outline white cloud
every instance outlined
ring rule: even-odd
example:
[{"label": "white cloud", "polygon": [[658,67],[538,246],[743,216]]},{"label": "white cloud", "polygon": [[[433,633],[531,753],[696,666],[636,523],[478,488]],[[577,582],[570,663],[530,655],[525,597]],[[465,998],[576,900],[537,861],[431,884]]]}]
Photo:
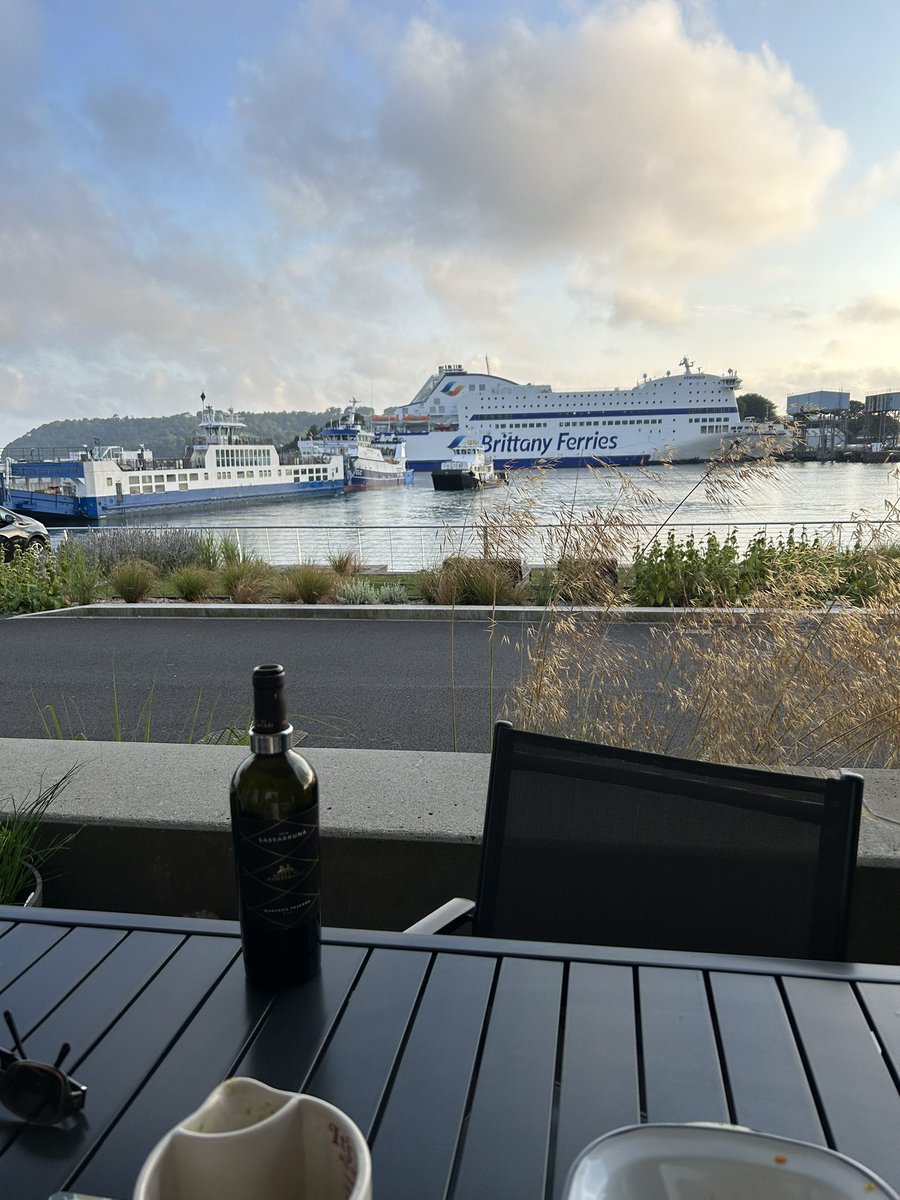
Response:
[{"label": "white cloud", "polygon": [[869,325],[887,325],[900,323],[900,300],[884,295],[869,295],[860,297],[841,311],[840,316],[844,319],[857,323]]}]

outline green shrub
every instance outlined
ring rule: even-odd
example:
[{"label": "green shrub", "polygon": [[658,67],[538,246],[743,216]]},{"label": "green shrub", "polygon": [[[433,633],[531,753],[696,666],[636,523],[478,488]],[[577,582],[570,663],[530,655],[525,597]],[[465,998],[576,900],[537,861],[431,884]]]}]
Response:
[{"label": "green shrub", "polygon": [[235,563],[226,563],[221,572],[221,577],[226,595],[235,603],[244,604],[260,603],[270,598],[275,588],[275,575],[273,569],[268,564],[257,558],[248,556]]},{"label": "green shrub", "polygon": [[136,558],[126,560],[117,564],[109,574],[109,584],[112,591],[127,603],[139,603],[147,598],[151,592],[157,574],[152,564]]},{"label": "green shrub", "polygon": [[316,604],[334,594],[335,578],[333,573],[326,568],[313,564],[304,564],[287,569],[277,579],[277,591],[280,599],[286,603]]},{"label": "green shrub", "polygon": [[409,602],[409,596],[406,588],[402,583],[396,582],[382,585],[377,590],[377,603],[388,605],[395,604],[405,604]]},{"label": "green shrub", "polygon": [[209,597],[213,590],[214,578],[213,574],[208,568],[198,565],[192,565],[179,568],[168,576],[168,582],[179,597],[187,602],[196,602],[201,601]]},{"label": "green shrub", "polygon": [[17,548],[10,562],[0,562],[0,613],[8,614],[29,613],[64,607],[67,602],[65,598],[59,577],[59,570],[55,555],[37,554],[32,551],[22,551]]},{"label": "green shrub", "polygon": [[370,582],[364,579],[355,579],[342,586],[337,592],[336,598],[338,603],[350,605],[371,605],[379,602],[379,590]]},{"label": "green shrub", "polygon": [[56,555],[61,591],[67,603],[75,605],[90,605],[104,592],[104,574],[97,561],[90,556],[81,542],[67,540],[60,543]]}]

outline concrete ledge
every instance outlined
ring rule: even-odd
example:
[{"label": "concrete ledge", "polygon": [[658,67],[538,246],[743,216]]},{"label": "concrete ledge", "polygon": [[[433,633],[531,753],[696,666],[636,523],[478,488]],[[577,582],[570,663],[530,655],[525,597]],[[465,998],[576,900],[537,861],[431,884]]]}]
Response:
[{"label": "concrete ledge", "polygon": [[[170,914],[203,913],[229,918],[235,915],[228,801],[230,776],[247,749],[195,745],[0,739],[0,809],[8,809],[10,797],[21,801],[78,764],[78,773],[54,804],[48,823],[51,833],[73,832],[76,836],[54,865],[46,884],[47,905]],[[325,920],[332,925],[401,929],[453,895],[474,895],[489,766],[487,754],[301,748],[320,778]],[[865,789],[850,956],[859,961],[900,962],[900,771],[863,770]]]}]

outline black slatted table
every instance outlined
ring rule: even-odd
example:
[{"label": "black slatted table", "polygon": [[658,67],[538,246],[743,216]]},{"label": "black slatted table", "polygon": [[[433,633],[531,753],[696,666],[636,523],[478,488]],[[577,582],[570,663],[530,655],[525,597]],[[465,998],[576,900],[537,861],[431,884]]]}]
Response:
[{"label": "black slatted table", "polygon": [[31,1057],[51,1061],[65,1039],[74,1046],[68,1069],[89,1088],[85,1114],[54,1129],[26,1128],[0,1110],[0,1198],[41,1200],[62,1187],[129,1200],[139,1166],[159,1137],[201,1103],[217,1082],[233,1074],[251,1075],[277,1087],[309,1091],[338,1105],[359,1124],[372,1145],[375,1200],[552,1200],[560,1196],[569,1165],[586,1143],[605,1131],[641,1121],[726,1121],[839,1148],[900,1188],[900,967],[826,964],[447,937],[328,931],[320,979],[277,993],[246,984],[235,924],[110,914],[0,908],[0,1008],[13,1010]]}]

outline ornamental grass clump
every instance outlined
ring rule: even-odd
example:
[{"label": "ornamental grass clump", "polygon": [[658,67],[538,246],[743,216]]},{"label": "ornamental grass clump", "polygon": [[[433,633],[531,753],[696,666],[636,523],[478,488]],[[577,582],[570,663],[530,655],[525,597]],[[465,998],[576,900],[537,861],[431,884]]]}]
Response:
[{"label": "ornamental grass clump", "polygon": [[225,565],[221,572],[221,580],[226,594],[234,603],[245,604],[261,603],[272,597],[275,591],[275,573],[269,564],[254,556],[245,556],[239,562]]},{"label": "ornamental grass clump", "polygon": [[278,576],[277,583],[277,593],[280,600],[286,603],[316,604],[331,598],[334,594],[336,581],[334,573],[327,568],[313,564],[302,564],[287,569]]},{"label": "ornamental grass clump", "polygon": [[[682,601],[686,606],[665,624],[624,626],[609,613],[587,617],[551,606],[521,646],[525,664],[520,682],[507,694],[505,713],[518,727],[635,749],[727,763],[804,767],[890,767],[900,765],[900,629],[900,576],[897,552],[882,545],[886,523],[861,523],[850,551],[799,534],[772,543],[760,535],[742,556],[731,539],[677,544],[667,538],[652,550],[665,526],[660,521],[638,549],[636,561],[670,568],[656,579],[639,579],[651,603]],[[759,471],[770,467],[716,461],[705,474],[708,496],[734,495],[733,485],[751,486]],[[628,546],[634,532],[625,527],[621,547]],[[898,519],[894,504],[885,521]]]},{"label": "ornamental grass clump", "polygon": [[140,559],[134,558],[122,561],[113,568],[108,579],[110,590],[128,604],[139,603],[147,599],[152,592],[157,573],[153,565]]},{"label": "ornamental grass clump", "polygon": [[508,564],[490,559],[456,556],[445,560],[440,566],[423,571],[419,579],[423,598],[429,603],[448,606],[459,605],[509,606],[521,605],[525,601],[526,591],[522,583],[514,580]]},{"label": "ornamental grass clump", "polygon": [[356,551],[347,550],[331,553],[326,557],[329,566],[335,575],[343,577],[355,577],[364,571],[364,565]]},{"label": "ornamental grass clump", "polygon": [[213,592],[215,585],[215,574],[207,568],[199,565],[188,565],[173,571],[167,578],[167,582],[172,589],[182,600],[192,603],[206,600]]},{"label": "ornamental grass clump", "polygon": [[7,796],[2,803],[3,811],[0,815],[0,904],[14,904],[20,902],[34,887],[36,871],[41,871],[55,854],[70,841],[72,835],[48,837],[44,828],[44,820],[48,809],[80,768],[76,764],[50,785],[42,784],[36,796],[19,801]]}]

